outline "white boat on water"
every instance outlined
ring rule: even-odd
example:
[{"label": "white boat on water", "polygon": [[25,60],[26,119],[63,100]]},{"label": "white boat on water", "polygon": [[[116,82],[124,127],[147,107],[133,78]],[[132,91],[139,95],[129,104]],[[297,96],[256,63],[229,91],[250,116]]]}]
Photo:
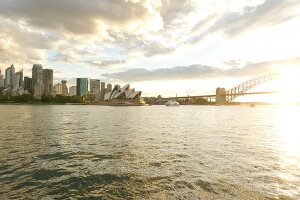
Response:
[{"label": "white boat on water", "polygon": [[174,100],[170,100],[164,105],[169,106],[179,106],[180,105],[179,102],[178,102]]}]

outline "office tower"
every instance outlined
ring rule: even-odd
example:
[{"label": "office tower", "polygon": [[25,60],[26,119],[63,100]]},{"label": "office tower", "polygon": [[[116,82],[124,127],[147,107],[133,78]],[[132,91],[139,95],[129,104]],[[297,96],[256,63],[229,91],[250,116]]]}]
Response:
[{"label": "office tower", "polygon": [[107,84],[107,92],[111,92],[112,90],[112,86],[109,82],[109,84]]},{"label": "office tower", "polygon": [[41,97],[44,93],[44,84],[43,84],[39,82],[35,84],[34,85],[34,89],[33,87],[34,93],[34,97],[38,99],[42,98]]},{"label": "office tower", "polygon": [[90,93],[92,94],[96,94],[100,92],[100,80],[96,79],[90,79]]},{"label": "office tower", "polygon": [[69,95],[72,96],[76,96],[76,86],[71,86],[69,89]]},{"label": "office tower", "polygon": [[52,91],[52,95],[55,95],[53,96],[58,95],[62,95],[62,84],[60,83],[58,83],[54,85]]},{"label": "office tower", "polygon": [[100,80],[96,79],[90,79],[90,93],[92,96],[92,100],[93,102],[101,100],[100,99]]},{"label": "office tower", "polygon": [[106,94],[105,82],[101,82],[101,89],[100,96],[100,100],[104,100],[105,92]]},{"label": "office tower", "polygon": [[0,87],[4,86],[4,79],[3,75],[0,75]]},{"label": "office tower", "polygon": [[[38,64],[34,64],[32,70],[32,85],[33,91],[32,91],[34,95],[35,97],[36,95],[34,94],[35,90],[34,92],[35,88],[36,83],[37,84],[41,85],[37,88],[41,89],[40,88],[42,84],[43,86],[43,70],[42,65]],[[37,94],[39,94],[38,92]]]},{"label": "office tower", "polygon": [[19,89],[24,87],[23,80],[23,70],[20,71],[15,73],[14,78],[14,89]]},{"label": "office tower", "polygon": [[62,95],[68,95],[68,91],[67,82],[66,80],[63,80],[61,81],[62,85]]},{"label": "office tower", "polygon": [[32,93],[32,79],[28,77],[24,77],[24,90],[27,90],[29,92],[27,93]]},{"label": "office tower", "polygon": [[88,78],[77,78],[76,93],[77,96],[83,96],[87,94],[88,94]]},{"label": "office tower", "polygon": [[44,94],[47,95],[47,96],[52,94],[53,80],[53,70],[51,69],[44,69],[43,72],[43,78],[44,90]]},{"label": "office tower", "polygon": [[14,88],[14,81],[15,69],[13,63],[10,67],[5,70],[5,86],[10,89],[13,90]]},{"label": "office tower", "polygon": [[2,74],[1,73],[1,68],[0,70],[0,87],[3,87],[4,85],[4,78]]}]

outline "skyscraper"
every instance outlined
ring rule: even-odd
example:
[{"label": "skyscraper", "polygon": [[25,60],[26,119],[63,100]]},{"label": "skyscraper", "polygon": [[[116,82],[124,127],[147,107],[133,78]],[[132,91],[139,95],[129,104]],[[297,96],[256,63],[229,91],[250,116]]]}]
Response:
[{"label": "skyscraper", "polygon": [[4,79],[3,75],[0,74],[0,87],[4,86]]},{"label": "skyscraper", "polygon": [[14,81],[15,69],[13,63],[10,67],[5,70],[5,86],[10,89],[13,90],[14,88]]},{"label": "skyscraper", "polygon": [[1,73],[1,68],[0,70],[0,87],[3,87],[4,85],[4,78],[2,74]]},{"label": "skyscraper", "polygon": [[104,100],[104,98],[106,91],[105,82],[101,82],[101,92],[100,99],[103,100]]},{"label": "skyscraper", "polygon": [[90,79],[90,93],[92,94],[96,94],[100,92],[100,80],[96,79]]},{"label": "skyscraper", "polygon": [[77,96],[82,96],[88,94],[88,78],[77,78],[76,93]]},{"label": "skyscraper", "polygon": [[99,101],[100,99],[100,80],[96,79],[90,79],[90,94],[92,95],[92,99],[93,103],[95,101]]},{"label": "skyscraper", "polygon": [[23,79],[23,70],[20,71],[15,73],[14,78],[14,89],[17,89],[24,88]]},{"label": "skyscraper", "polygon": [[32,93],[32,79],[28,77],[24,77],[24,90],[27,90],[29,92],[27,93]]},{"label": "skyscraper", "polygon": [[41,85],[43,85],[43,70],[42,65],[38,64],[34,64],[32,70],[32,85],[33,91],[32,91],[35,96],[38,96],[34,94],[35,90],[35,85],[39,84],[40,86],[38,87],[37,87],[40,91],[38,92],[39,94],[41,90],[40,87],[42,87]]},{"label": "skyscraper", "polygon": [[112,90],[112,86],[109,82],[109,84],[107,84],[107,92],[111,92]]},{"label": "skyscraper", "polygon": [[51,95],[52,91],[53,83],[53,70],[51,69],[44,69],[43,72],[43,76],[44,90],[44,94],[47,95]]},{"label": "skyscraper", "polygon": [[61,81],[62,85],[62,95],[68,95],[68,91],[67,82],[66,80],[63,80]]}]

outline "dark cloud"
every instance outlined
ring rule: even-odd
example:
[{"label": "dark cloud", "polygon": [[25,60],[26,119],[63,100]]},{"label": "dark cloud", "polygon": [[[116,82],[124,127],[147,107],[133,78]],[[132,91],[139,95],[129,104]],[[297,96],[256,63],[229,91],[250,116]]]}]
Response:
[{"label": "dark cloud", "polygon": [[15,0],[11,0],[7,1],[0,1],[0,15],[15,20],[23,20],[32,26],[51,29],[64,29],[77,34],[95,33],[97,29],[97,24],[96,20],[100,20],[108,24],[118,24],[125,23],[136,20],[143,20],[143,17],[147,14],[147,9],[140,3],[134,3],[130,1],[118,0],[101,0],[103,1],[93,0],[86,1],[78,0],[21,0],[23,1]]},{"label": "dark cloud", "polygon": [[285,65],[291,64],[295,64],[300,65],[300,57],[294,59],[278,61],[270,61],[250,64],[243,67],[237,68],[233,68],[226,70],[221,70],[215,67],[203,65],[199,65],[183,66],[171,68],[162,68],[154,70],[148,70],[144,68],[140,68],[130,69],[124,72],[112,73],[103,74],[102,76],[109,78],[132,82],[146,81],[159,80],[172,80],[195,79],[208,79],[224,77],[253,77],[268,74],[274,73],[281,67]]}]

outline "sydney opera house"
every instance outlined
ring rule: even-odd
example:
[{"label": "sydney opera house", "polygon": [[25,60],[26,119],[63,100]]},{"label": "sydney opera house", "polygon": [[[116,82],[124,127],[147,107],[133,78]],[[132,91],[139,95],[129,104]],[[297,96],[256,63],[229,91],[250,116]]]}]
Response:
[{"label": "sydney opera house", "polygon": [[115,85],[111,92],[106,93],[104,97],[105,102],[106,101],[113,100],[129,100],[127,101],[134,100],[139,100],[141,97],[141,91],[135,91],[135,89],[134,88],[130,89],[130,84],[128,84],[121,88],[119,85]]}]

